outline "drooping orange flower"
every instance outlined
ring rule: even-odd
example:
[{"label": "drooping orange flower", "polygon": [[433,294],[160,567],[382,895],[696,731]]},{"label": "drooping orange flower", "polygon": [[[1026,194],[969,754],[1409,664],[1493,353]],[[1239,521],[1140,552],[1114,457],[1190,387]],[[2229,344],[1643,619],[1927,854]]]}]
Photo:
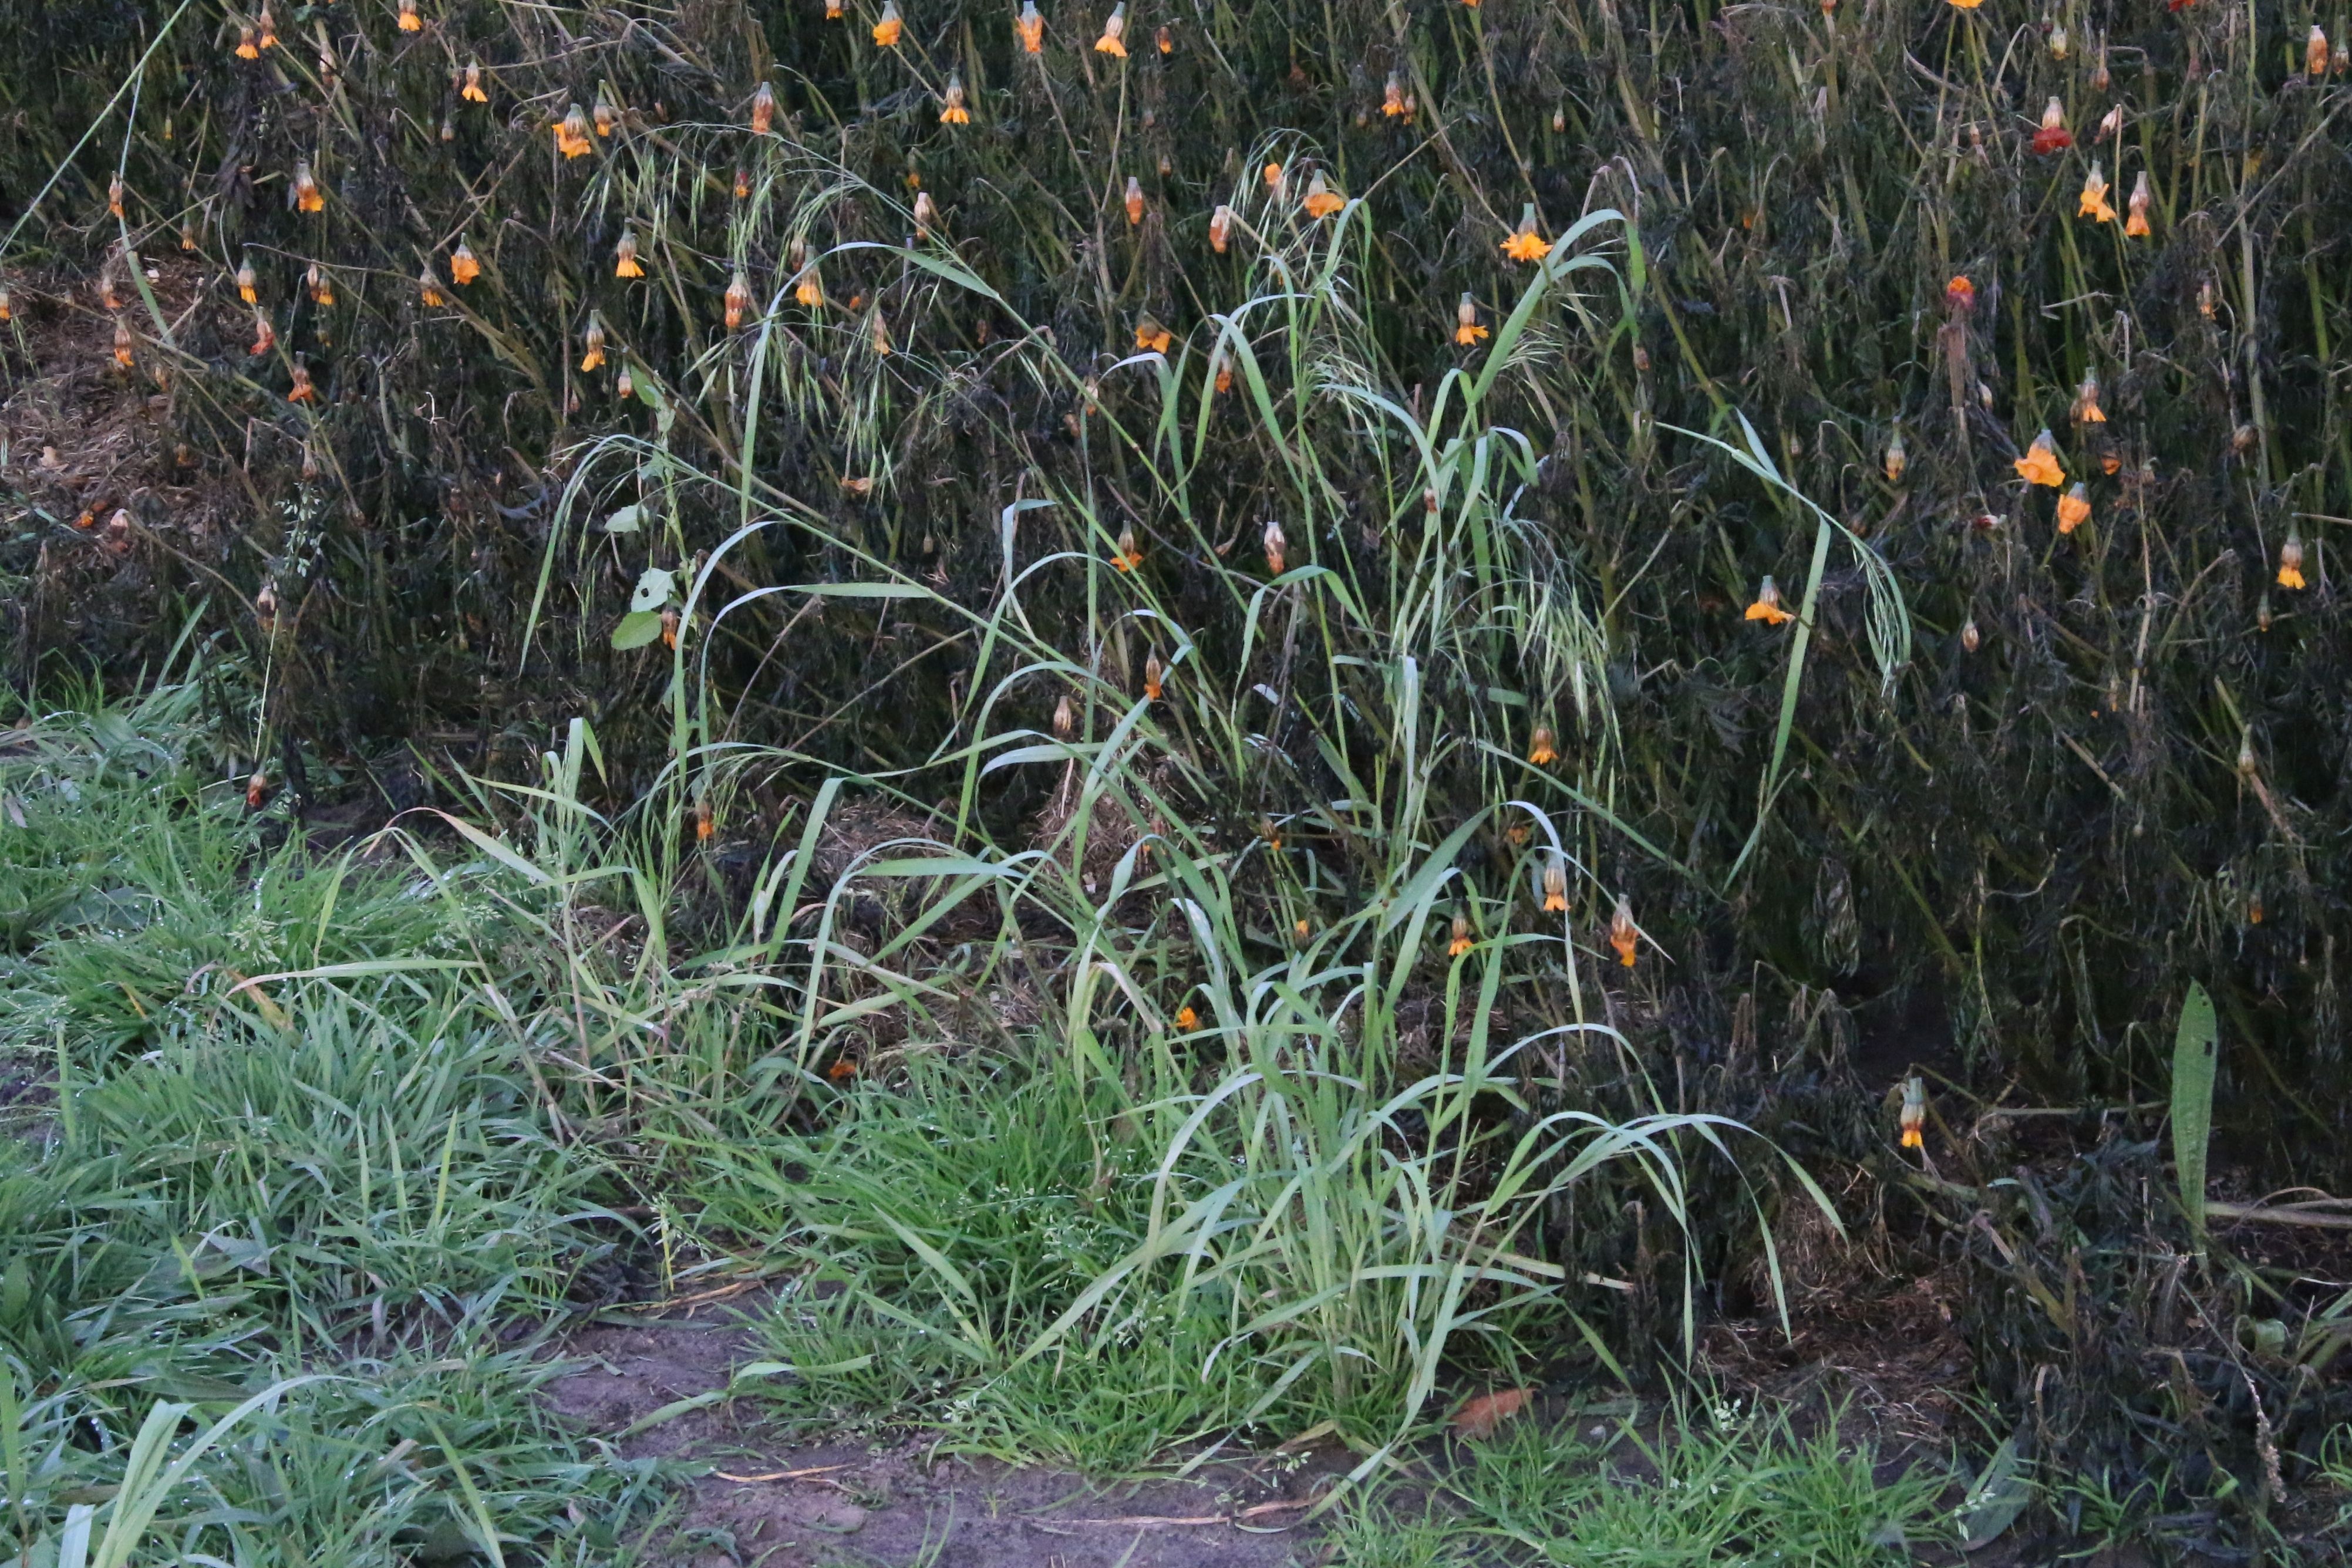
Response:
[{"label": "drooping orange flower", "polygon": [[1181,1006],[1172,1021],[1178,1030],[1189,1032],[1198,1028],[1199,1015],[1190,1004]]},{"label": "drooping orange flower", "polygon": [[827,1069],[828,1079],[835,1083],[843,1083],[856,1077],[859,1071],[858,1064],[854,1058],[844,1056],[835,1060]]},{"label": "drooping orange flower", "polygon": [[2030,446],[2025,455],[2015,461],[2013,465],[2020,476],[2030,484],[2045,486],[2054,488],[2060,487],[2065,481],[2064,472],[2054,452],[2054,442],[2050,430],[2044,427]]},{"label": "drooping orange flower", "polygon": [[1144,559],[1130,528],[1122,531],[1116,543],[1113,563],[1120,572],[1129,572],[1139,568]]},{"label": "drooping orange flower", "polygon": [[1927,1113],[1925,1083],[1922,1079],[1915,1075],[1904,1081],[1899,1118],[1900,1144],[1903,1148],[1924,1148],[1924,1125]]},{"label": "drooping orange flower", "polygon": [[1156,29],[1155,39],[1158,51],[1163,56],[1172,55],[1174,46],[1171,26],[1162,23]]},{"label": "drooping orange flower", "polygon": [[1231,391],[1234,374],[1230,361],[1221,345],[1215,353],[1213,371],[1213,385],[1216,394],[1224,394]]},{"label": "drooping orange flower", "polygon": [[1148,314],[1139,319],[1136,329],[1135,339],[1138,350],[1165,353],[1172,342],[1172,335],[1169,329]]},{"label": "drooping orange flower", "polygon": [[13,306],[8,291],[5,286],[0,286],[0,323],[5,323],[13,319]]},{"label": "drooping orange flower", "polygon": [[1227,248],[1234,217],[1232,207],[1221,204],[1213,211],[1208,232],[1213,250],[1223,255]]},{"label": "drooping orange flower", "polygon": [[1034,0],[1024,0],[1023,7],[1015,21],[1016,33],[1025,53],[1034,55],[1041,53],[1045,24]]},{"label": "drooping orange flower", "polygon": [[247,60],[255,60],[260,57],[257,33],[251,24],[240,24],[239,39],[234,50],[235,57]]},{"label": "drooping orange flower", "polygon": [[824,19],[828,21],[836,21],[844,19],[846,16],[845,0],[824,0],[825,8]]},{"label": "drooping orange flower", "polygon": [[870,337],[873,348],[878,357],[888,357],[895,350],[883,312],[877,305],[872,315]]},{"label": "drooping orange flower", "polygon": [[240,298],[247,304],[257,304],[257,277],[249,260],[242,260],[234,279]]},{"label": "drooping orange flower", "polygon": [[951,73],[943,96],[943,105],[939,122],[945,124],[968,124],[971,117],[966,102],[966,92],[959,73]]},{"label": "drooping orange flower", "polygon": [[1558,755],[1554,734],[1549,726],[1538,725],[1533,728],[1527,761],[1534,767],[1548,767],[1557,759]]},{"label": "drooping orange flower", "polygon": [[125,204],[126,188],[121,177],[118,174],[110,178],[109,188],[109,208],[110,215],[120,219],[125,217]]},{"label": "drooping orange flower", "polygon": [[[1144,671],[1144,694],[1148,701],[1161,701],[1164,692],[1164,669],[1155,653],[1147,656]],[[1129,558],[1136,566],[1140,564],[1140,555],[1138,553]]]},{"label": "drooping orange flower", "polygon": [[1891,435],[1883,457],[1883,469],[1889,484],[1900,484],[1907,466],[1907,454],[1898,427]]},{"label": "drooping orange flower", "polygon": [[1633,920],[1629,900],[1622,894],[1617,900],[1612,921],[1609,940],[1612,946],[1618,954],[1622,965],[1627,968],[1634,967],[1640,937],[1640,932]]},{"label": "drooping orange flower", "polygon": [[568,160],[588,155],[593,149],[585,111],[574,101],[563,118],[555,123],[552,132],[557,149]]},{"label": "drooping orange flower", "polygon": [[2329,42],[2323,28],[2315,21],[2306,38],[2305,68],[2307,77],[2315,82],[2328,72],[2330,55]]},{"label": "drooping orange flower", "polygon": [[745,166],[739,164],[734,171],[731,191],[734,199],[738,201],[747,199],[751,193],[751,179],[749,172]]},{"label": "drooping orange flower", "polygon": [[1318,220],[1339,211],[1345,204],[1345,198],[1329,189],[1319,169],[1311,177],[1303,204],[1310,217]]},{"label": "drooping orange flower", "polygon": [[707,800],[697,800],[693,810],[694,831],[698,842],[707,842],[715,835],[715,818],[712,809]]},{"label": "drooping orange flower", "polygon": [[625,402],[635,397],[635,387],[632,367],[625,361],[616,376],[614,389],[616,397]]},{"label": "drooping orange flower", "polygon": [[1460,956],[1469,952],[1473,945],[1469,925],[1465,915],[1457,913],[1452,919],[1450,937],[1446,952],[1449,958]]},{"label": "drooping orange flower", "polygon": [[645,270],[638,258],[638,247],[633,233],[625,231],[616,243],[614,276],[626,279],[645,277]]},{"label": "drooping orange flower", "polygon": [[2098,161],[2094,160],[2081,190],[2077,215],[2090,217],[2102,224],[2114,223],[2116,214],[2107,199],[2108,186]]},{"label": "drooping orange flower", "polygon": [[2147,215],[2151,193],[2147,172],[2143,170],[2137,173],[2128,202],[2125,233],[2128,237],[2148,238],[2152,233]]},{"label": "drooping orange flower", "polygon": [[1457,323],[1453,340],[1460,346],[1471,346],[1489,336],[1489,329],[1479,322],[1477,313],[1472,295],[1466,292],[1462,295],[1457,307]]},{"label": "drooping orange flower", "polygon": [[289,402],[306,403],[315,400],[316,392],[307,367],[298,361],[292,368],[292,385],[288,395]]},{"label": "drooping orange flower", "polygon": [[1124,47],[1123,37],[1126,24],[1125,6],[1123,2],[1115,5],[1105,23],[1103,32],[1094,45],[1095,51],[1119,57],[1126,57],[1128,52]]},{"label": "drooping orange flower", "polygon": [[751,287],[742,270],[739,267],[733,274],[724,297],[724,319],[727,329],[732,331],[740,327],[752,302]]},{"label": "drooping orange flower", "polygon": [[2276,580],[2281,587],[2295,590],[2305,589],[2307,585],[2302,568],[2304,563],[2304,546],[2298,533],[2291,531],[2281,546]]},{"label": "drooping orange flower", "polygon": [[481,66],[477,58],[470,61],[465,68],[460,95],[464,100],[487,104],[488,96],[483,85]]},{"label": "drooping orange flower", "polygon": [[1124,199],[1124,205],[1128,220],[1131,226],[1140,225],[1145,210],[1145,197],[1138,177],[1130,175],[1128,180]]},{"label": "drooping orange flower", "polygon": [[803,270],[795,287],[795,299],[804,308],[813,309],[824,305],[824,298],[817,268],[813,264]]},{"label": "drooping orange flower", "polygon": [[750,123],[752,133],[756,135],[765,135],[771,132],[777,102],[770,82],[762,80],[756,88],[751,100]]},{"label": "drooping orange flower", "polygon": [[603,366],[606,360],[606,338],[599,319],[592,314],[583,340],[583,353],[580,367],[582,373],[590,372]]},{"label": "drooping orange flower", "polygon": [[1744,612],[1744,620],[1760,621],[1776,627],[1795,619],[1794,614],[1783,607],[1780,594],[1773,576],[1767,574],[1762,579],[1756,600]]},{"label": "drooping orange flower", "polygon": [[294,177],[294,190],[298,210],[304,213],[319,213],[326,206],[324,195],[307,161],[297,161]]},{"label": "drooping orange flower", "polygon": [[595,134],[600,138],[609,138],[620,122],[621,113],[617,107],[600,90],[592,112]]},{"label": "drooping orange flower", "polygon": [[2065,123],[2063,106],[2058,98],[2053,97],[2048,101],[2042,116],[2040,126],[2032,141],[2032,151],[2038,155],[2047,155],[2073,147],[2074,139]]},{"label": "drooping orange flower", "polygon": [[1270,160],[1262,169],[1262,177],[1269,193],[1274,199],[1280,200],[1285,183],[1285,172],[1282,163]]},{"label": "drooping orange flower", "polygon": [[872,30],[872,39],[877,47],[893,47],[898,43],[903,33],[904,24],[895,0],[885,0],[879,19]]},{"label": "drooping orange flower", "polygon": [[398,0],[397,29],[407,34],[422,31],[423,22],[418,13],[417,0]]},{"label": "drooping orange flower", "polygon": [[2086,486],[2078,481],[2058,502],[2056,511],[2058,528],[2061,534],[2069,534],[2091,517],[2092,509]]},{"label": "drooping orange flower", "polygon": [[179,248],[184,252],[193,253],[197,247],[197,233],[194,221],[184,221],[179,233]]},{"label": "drooping orange flower", "polygon": [[255,323],[256,337],[249,350],[250,356],[258,357],[267,354],[275,345],[277,339],[273,324],[266,314],[257,311]]},{"label": "drooping orange flower", "polygon": [[1976,290],[1970,279],[1964,275],[1958,275],[1948,280],[1944,292],[1948,311],[1955,317],[1964,319],[1972,313],[1976,299]]},{"label": "drooping orange flower", "polygon": [[1549,254],[1550,246],[1539,231],[1534,204],[1527,204],[1517,227],[1502,244],[1500,248],[1508,258],[1520,262],[1539,262]]},{"label": "drooping orange flower", "polygon": [[245,796],[246,802],[249,810],[259,810],[267,799],[268,791],[268,780],[265,769],[257,765],[253,773],[248,777]]},{"label": "drooping orange flower", "polygon": [[1262,540],[1266,565],[1270,574],[1279,577],[1286,570],[1287,539],[1278,521],[1268,520],[1264,527]]},{"label": "drooping orange flower", "polygon": [[2095,368],[2087,371],[2084,381],[2080,385],[2071,411],[2071,416],[2077,423],[2105,423],[2106,417],[2100,404],[2100,385]]},{"label": "drooping orange flower", "polygon": [[1386,117],[1410,124],[1415,117],[1415,107],[1412,98],[1405,89],[1399,73],[1391,71],[1386,80],[1381,113]]},{"label": "drooping orange flower", "polygon": [[1543,911],[1547,913],[1567,913],[1567,908],[1565,867],[1558,858],[1547,862],[1542,873]]},{"label": "drooping orange flower", "polygon": [[454,282],[460,285],[469,285],[480,276],[481,265],[467,243],[461,240],[452,254],[450,259],[450,275]]},{"label": "drooping orange flower", "polygon": [[438,280],[428,263],[419,276],[420,296],[422,303],[428,308],[439,308],[446,302],[439,288]]}]

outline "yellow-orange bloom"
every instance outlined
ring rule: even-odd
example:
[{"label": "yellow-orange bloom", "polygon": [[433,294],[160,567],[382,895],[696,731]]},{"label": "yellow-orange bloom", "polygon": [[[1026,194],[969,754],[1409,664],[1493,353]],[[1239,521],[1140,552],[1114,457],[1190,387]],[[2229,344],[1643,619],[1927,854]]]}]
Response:
[{"label": "yellow-orange bloom", "polygon": [[307,402],[315,401],[316,392],[306,366],[299,361],[292,367],[292,385],[288,395],[290,402]]},{"label": "yellow-orange bloom", "polygon": [[312,261],[306,271],[306,285],[314,302],[323,308],[331,308],[335,302],[335,294],[330,276],[323,271],[317,262]]},{"label": "yellow-orange bloom", "polygon": [[592,316],[584,337],[583,359],[579,369],[584,373],[594,371],[605,364],[605,335],[599,319]]},{"label": "yellow-orange bloom", "polygon": [[2058,528],[2062,535],[2070,533],[2091,517],[2092,507],[2084,483],[2077,482],[2058,502],[2056,511]]},{"label": "yellow-orange bloom", "polygon": [[236,57],[251,61],[259,57],[259,49],[255,30],[250,24],[242,24],[239,30],[239,39],[234,50]]},{"label": "yellow-orange bloom", "polygon": [[2307,76],[2315,81],[2327,74],[2330,54],[2329,43],[2325,32],[2317,23],[2313,23],[2306,40],[2305,68]]},{"label": "yellow-orange bloom", "polygon": [[[1156,654],[1148,655],[1144,670],[1144,694],[1148,701],[1158,701],[1161,699],[1164,692],[1164,669]],[[1134,565],[1139,566],[1141,559],[1140,552],[1136,552],[1129,559]]]},{"label": "yellow-orange bloom", "polygon": [[2084,423],[2106,423],[2106,417],[2100,404],[2100,386],[2095,369],[2087,371],[2084,380],[2078,388],[2077,395],[2070,412],[2074,422]]},{"label": "yellow-orange bloom", "polygon": [[487,103],[489,98],[482,82],[482,68],[478,60],[471,60],[465,68],[460,95],[465,100],[479,103]]},{"label": "yellow-orange bloom", "polygon": [[1489,329],[1478,321],[1476,309],[1472,296],[1466,292],[1462,295],[1457,307],[1457,324],[1454,333],[1454,341],[1460,346],[1471,346],[1489,336]]},{"label": "yellow-orange bloom", "polygon": [[575,102],[570,105],[567,114],[553,127],[553,136],[557,149],[568,161],[593,152],[585,111]]},{"label": "yellow-orange bloom", "polygon": [[1562,864],[1556,857],[1545,865],[1542,875],[1543,899],[1542,909],[1548,913],[1565,913],[1568,908],[1565,872]]},{"label": "yellow-orange bloom", "polygon": [[110,215],[120,219],[125,216],[126,186],[119,174],[110,178],[109,189],[109,208]]},{"label": "yellow-orange bloom", "polygon": [[241,299],[247,304],[257,303],[257,277],[249,261],[242,261],[235,277],[236,285]]},{"label": "yellow-orange bloom", "polygon": [[872,30],[872,37],[876,47],[895,47],[902,37],[904,24],[895,0],[884,0],[880,18]]},{"label": "yellow-orange bloom", "polygon": [[1902,1099],[1899,1120],[1901,1146],[1907,1148],[1924,1147],[1924,1125],[1927,1109],[1924,1080],[1916,1075],[1906,1080],[1902,1087]]},{"label": "yellow-orange bloom", "polygon": [[1198,1027],[1199,1019],[1195,1009],[1187,1004],[1181,1007],[1172,1020],[1179,1030],[1191,1031]]},{"label": "yellow-orange bloom", "polygon": [[803,308],[815,308],[824,305],[824,298],[818,271],[813,264],[803,272],[795,287],[795,298]]},{"label": "yellow-orange bloom", "polygon": [[1277,199],[1281,196],[1285,181],[1283,165],[1277,162],[1270,161],[1263,168],[1262,176],[1270,194]]},{"label": "yellow-orange bloom", "polygon": [[279,46],[279,40],[276,31],[274,15],[269,5],[265,2],[257,16],[259,47],[265,49]]},{"label": "yellow-orange bloom", "polygon": [[951,73],[943,96],[943,105],[940,119],[941,124],[965,124],[970,122],[971,116],[966,104],[966,92],[959,73]]},{"label": "yellow-orange bloom", "polygon": [[1384,116],[1410,123],[1415,116],[1415,105],[1412,97],[1404,89],[1400,76],[1392,71],[1388,77],[1385,85],[1382,112]]},{"label": "yellow-orange bloom", "polygon": [[1139,225],[1144,214],[1145,205],[1144,194],[1138,177],[1130,175],[1128,180],[1124,200],[1125,212],[1130,225]]},{"label": "yellow-orange bloom", "polygon": [[325,204],[324,195],[307,162],[298,161],[294,177],[294,187],[298,210],[306,213],[317,213],[323,210]]},{"label": "yellow-orange bloom", "polygon": [[423,24],[418,13],[416,0],[399,0],[397,24],[398,30],[409,33],[421,31]]},{"label": "yellow-orange bloom", "polygon": [[1534,767],[1546,767],[1554,762],[1558,758],[1554,732],[1547,726],[1538,725],[1533,729],[1527,760]]},{"label": "yellow-orange bloom", "polygon": [[481,271],[480,264],[467,244],[461,240],[450,256],[450,274],[454,282],[460,285],[469,285],[478,278]]},{"label": "yellow-orange bloom", "polygon": [[592,113],[595,133],[599,138],[609,138],[621,120],[620,110],[600,91]]},{"label": "yellow-orange bloom", "polygon": [[2128,201],[2125,233],[2128,237],[2146,238],[2152,235],[2147,214],[2151,193],[2147,172],[2144,169],[2137,176],[2134,187]]},{"label": "yellow-orange bloom", "polygon": [[771,131],[776,107],[776,99],[771,84],[763,79],[756,88],[751,101],[750,123],[752,132],[757,135],[765,135]]},{"label": "yellow-orange bloom", "polygon": [[2078,216],[2091,217],[2100,224],[2114,223],[2116,214],[2107,199],[2108,186],[2098,161],[2095,160],[2082,187],[2078,206]]},{"label": "yellow-orange bloom", "polygon": [[1234,215],[1230,205],[1220,204],[1213,214],[1208,233],[1213,250],[1220,255],[1227,249]]},{"label": "yellow-orange bloom", "polygon": [[419,276],[420,298],[423,304],[429,308],[439,308],[446,302],[439,288],[438,280],[428,264]]},{"label": "yellow-orange bloom", "polygon": [[2054,443],[2051,432],[2045,427],[2037,436],[2024,455],[2013,463],[2019,476],[2028,483],[2056,488],[2064,484],[2065,475],[2054,453]]},{"label": "yellow-orange bloom", "polygon": [[1762,621],[1776,627],[1796,618],[1783,607],[1780,594],[1774,578],[1769,574],[1763,577],[1757,598],[1745,611],[1744,619],[1750,621]]},{"label": "yellow-orange bloom", "polygon": [[1034,55],[1041,52],[1045,23],[1033,0],[1024,0],[1024,5],[1015,21],[1015,28],[1024,52]]},{"label": "yellow-orange bloom", "polygon": [[1165,353],[1172,342],[1172,333],[1148,314],[1139,320],[1135,334],[1137,350]]},{"label": "yellow-orange bloom", "polygon": [[126,323],[118,317],[114,324],[113,341],[113,357],[118,365],[127,370],[134,365],[134,340]]},{"label": "yellow-orange bloom", "polygon": [[614,277],[625,278],[645,277],[644,268],[638,259],[638,247],[633,233],[625,232],[616,244]]},{"label": "yellow-orange bloom", "polygon": [[740,327],[752,302],[751,287],[741,269],[738,268],[733,275],[724,296],[724,319],[727,329],[731,331]]},{"label": "yellow-orange bloom", "polygon": [[1322,172],[1318,170],[1311,176],[1303,204],[1311,218],[1320,219],[1339,211],[1345,205],[1345,198],[1328,189]]},{"label": "yellow-orange bloom", "polygon": [[2281,547],[2276,581],[2282,587],[2296,590],[2305,589],[2307,585],[2303,570],[2304,547],[2298,534],[2291,531]]},{"label": "yellow-orange bloom", "polygon": [[1621,895],[1617,901],[1612,916],[1609,939],[1611,946],[1618,953],[1622,966],[1630,968],[1635,966],[1640,933],[1634,923],[1628,899]]},{"label": "yellow-orange bloom", "polygon": [[1461,956],[1470,951],[1473,945],[1469,925],[1466,916],[1457,913],[1453,918],[1447,953],[1449,958]]},{"label": "yellow-orange bloom", "polygon": [[1883,468],[1889,484],[1900,484],[1907,466],[1907,455],[1899,428],[1892,434],[1883,457]]},{"label": "yellow-orange bloom", "polygon": [[1518,227],[1500,245],[1504,254],[1512,260],[1523,262],[1540,262],[1549,252],[1549,244],[1538,231],[1537,215],[1533,204],[1529,204],[1525,206]]},{"label": "yellow-orange bloom", "polygon": [[1126,23],[1125,7],[1122,0],[1106,20],[1103,31],[1094,46],[1095,51],[1122,57],[1128,56],[1122,38]]}]

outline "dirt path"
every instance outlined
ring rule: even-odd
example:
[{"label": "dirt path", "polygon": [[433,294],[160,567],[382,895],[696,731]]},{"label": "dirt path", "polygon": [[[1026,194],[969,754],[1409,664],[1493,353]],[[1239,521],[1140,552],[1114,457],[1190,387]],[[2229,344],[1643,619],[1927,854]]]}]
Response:
[{"label": "dirt path", "polygon": [[[756,1400],[691,1408],[618,1440],[624,1457],[680,1458],[710,1468],[687,1488],[682,1511],[653,1561],[686,1568],[800,1568],[823,1563],[934,1568],[1283,1568],[1318,1560],[1315,1531],[1286,1528],[1305,1511],[1304,1488],[1328,1467],[1308,1466],[1286,1476],[1266,1473],[1244,1461],[1209,1467],[1196,1479],[1104,1486],[1066,1472],[931,1455],[920,1437],[890,1444],[797,1445],[761,1427]],[[588,1327],[564,1347],[583,1364],[549,1385],[555,1407],[593,1431],[622,1433],[679,1401],[725,1389],[734,1366],[758,1358],[749,1335],[727,1316]]]}]

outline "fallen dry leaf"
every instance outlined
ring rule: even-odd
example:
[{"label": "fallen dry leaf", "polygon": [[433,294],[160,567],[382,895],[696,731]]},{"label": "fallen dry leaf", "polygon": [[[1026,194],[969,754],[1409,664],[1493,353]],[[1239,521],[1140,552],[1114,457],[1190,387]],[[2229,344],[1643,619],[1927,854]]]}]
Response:
[{"label": "fallen dry leaf", "polygon": [[1492,1435],[1500,1424],[1518,1413],[1528,1401],[1528,1391],[1523,1388],[1509,1388],[1476,1396],[1465,1402],[1453,1416],[1452,1422],[1458,1436],[1465,1439],[1482,1439]]}]

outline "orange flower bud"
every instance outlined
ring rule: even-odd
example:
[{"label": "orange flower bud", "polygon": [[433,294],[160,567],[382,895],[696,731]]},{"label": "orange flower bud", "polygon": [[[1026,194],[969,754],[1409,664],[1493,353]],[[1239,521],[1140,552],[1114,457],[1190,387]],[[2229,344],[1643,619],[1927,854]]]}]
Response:
[{"label": "orange flower bud", "polygon": [[1268,520],[1264,528],[1262,539],[1266,564],[1270,574],[1278,577],[1286,570],[1287,539],[1277,520]]},{"label": "orange flower bud", "polygon": [[1208,233],[1213,250],[1223,255],[1227,248],[1234,217],[1232,208],[1225,204],[1219,204],[1213,214]]}]

